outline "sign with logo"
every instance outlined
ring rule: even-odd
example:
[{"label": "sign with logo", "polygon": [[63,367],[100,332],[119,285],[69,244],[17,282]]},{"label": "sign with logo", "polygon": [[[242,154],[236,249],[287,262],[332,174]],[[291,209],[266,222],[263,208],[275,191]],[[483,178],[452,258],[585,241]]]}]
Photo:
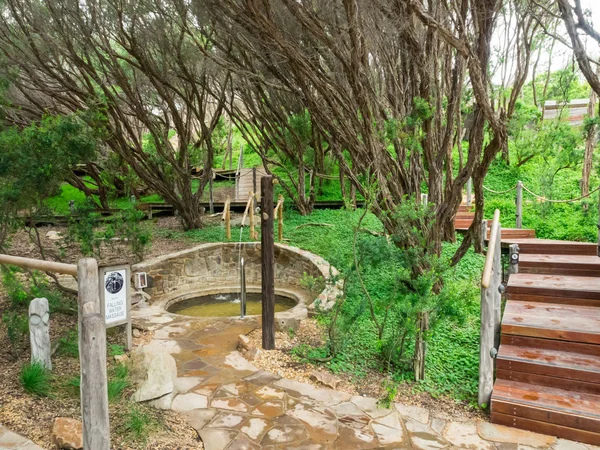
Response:
[{"label": "sign with logo", "polygon": [[129,265],[121,265],[123,266],[104,267],[99,268],[100,294],[103,314],[105,318],[105,323],[107,328],[127,323],[129,323],[130,301],[129,293],[130,277],[130,269]]}]

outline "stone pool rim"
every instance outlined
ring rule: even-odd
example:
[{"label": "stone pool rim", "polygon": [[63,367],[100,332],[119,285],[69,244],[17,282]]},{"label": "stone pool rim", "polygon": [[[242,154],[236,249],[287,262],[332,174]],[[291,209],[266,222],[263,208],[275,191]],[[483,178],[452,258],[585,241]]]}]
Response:
[{"label": "stone pool rim", "polygon": [[[298,304],[292,308],[275,314],[276,322],[280,328],[287,330],[288,324],[300,321],[317,310],[330,310],[342,293],[342,282],[339,278],[339,272],[323,258],[308,251],[287,244],[275,243],[276,263],[278,256],[291,257],[296,261],[311,268],[310,272],[323,278],[325,285],[321,293],[312,293],[301,286],[297,276],[294,278],[295,284],[291,285],[275,276],[275,292],[298,299]],[[185,318],[192,321],[207,319],[225,319],[237,316],[215,317],[204,316],[200,317],[188,316],[169,312],[167,308],[175,301],[207,294],[211,292],[239,291],[239,268],[237,274],[233,277],[228,273],[208,274],[197,281],[191,281],[188,292],[183,294],[177,291],[186,288],[177,281],[162,280],[161,290],[154,286],[143,289],[143,295],[148,301],[149,308],[144,309],[134,308],[137,312],[134,316],[157,315],[175,318]],[[152,271],[162,278],[170,276],[169,270],[177,263],[180,267],[179,271],[185,271],[184,265],[191,259],[210,256],[223,258],[226,252],[236,252],[240,251],[245,252],[259,252],[260,242],[217,242],[203,244],[143,261],[132,266],[132,273],[145,272],[150,276]],[[249,292],[261,290],[260,282],[249,281],[247,287]],[[142,292],[132,292],[136,296]],[[174,277],[184,275],[173,274]],[[244,316],[254,318],[259,316]]]}]

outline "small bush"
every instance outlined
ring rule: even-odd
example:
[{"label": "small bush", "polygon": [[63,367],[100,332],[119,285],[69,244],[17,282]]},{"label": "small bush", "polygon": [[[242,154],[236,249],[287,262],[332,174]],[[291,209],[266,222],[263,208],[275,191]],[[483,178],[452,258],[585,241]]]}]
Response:
[{"label": "small bush", "polygon": [[119,400],[121,398],[124,391],[129,385],[128,377],[129,373],[127,366],[123,364],[118,364],[116,367],[112,368],[109,374],[109,379],[107,384],[108,388],[108,398],[111,402]]},{"label": "small bush", "polygon": [[41,397],[48,396],[50,392],[51,380],[50,372],[39,362],[34,362],[23,366],[20,375],[20,381],[25,391],[31,394]]},{"label": "small bush", "polygon": [[147,440],[150,433],[156,426],[155,422],[150,416],[137,406],[132,405],[126,415],[124,423],[124,427],[128,437],[132,440],[140,442],[144,442]]},{"label": "small bush", "polygon": [[2,322],[6,327],[11,349],[11,353],[16,360],[19,357],[22,346],[28,331],[28,321],[27,316],[13,312],[7,312],[2,315]]}]

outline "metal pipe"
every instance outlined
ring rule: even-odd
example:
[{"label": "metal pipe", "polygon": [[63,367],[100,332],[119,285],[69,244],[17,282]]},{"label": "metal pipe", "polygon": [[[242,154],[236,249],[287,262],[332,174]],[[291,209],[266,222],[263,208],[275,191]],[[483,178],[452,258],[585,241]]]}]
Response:
[{"label": "metal pipe", "polygon": [[240,283],[241,287],[240,304],[240,312],[241,318],[244,318],[246,314],[246,289],[245,266],[245,262],[244,258],[240,258]]}]

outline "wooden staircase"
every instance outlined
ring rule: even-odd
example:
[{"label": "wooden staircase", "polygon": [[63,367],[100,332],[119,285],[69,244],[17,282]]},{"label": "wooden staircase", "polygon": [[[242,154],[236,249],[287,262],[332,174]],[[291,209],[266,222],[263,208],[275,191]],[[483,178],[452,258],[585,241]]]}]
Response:
[{"label": "wooden staircase", "polygon": [[491,402],[491,422],[596,445],[600,445],[600,261],[595,244],[534,239],[513,239],[502,230],[502,244],[518,243],[520,249],[518,273],[510,276],[506,290],[506,303],[502,321],[501,342],[496,361],[496,377]]},{"label": "wooden staircase", "polygon": [[[461,204],[457,213],[454,219],[454,223],[456,231],[461,232],[466,232],[471,225],[473,221],[475,213],[471,211],[472,208]],[[535,238],[535,230],[531,229],[505,228],[502,228],[502,239],[512,239]],[[489,238],[491,221],[488,221],[487,238]]]}]

